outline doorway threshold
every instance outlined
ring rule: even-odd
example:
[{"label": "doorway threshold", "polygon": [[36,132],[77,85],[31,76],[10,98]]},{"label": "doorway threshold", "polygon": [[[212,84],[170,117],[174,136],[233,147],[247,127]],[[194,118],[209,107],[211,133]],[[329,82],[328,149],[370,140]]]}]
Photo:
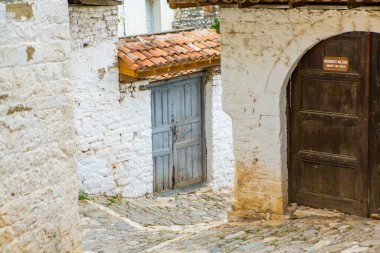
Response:
[{"label": "doorway threshold", "polygon": [[179,194],[186,194],[198,191],[202,189],[202,188],[206,188],[208,187],[206,183],[205,182],[201,182],[190,186],[187,186],[183,188],[172,189],[168,190],[158,193],[154,193],[154,197],[170,197],[175,196]]}]

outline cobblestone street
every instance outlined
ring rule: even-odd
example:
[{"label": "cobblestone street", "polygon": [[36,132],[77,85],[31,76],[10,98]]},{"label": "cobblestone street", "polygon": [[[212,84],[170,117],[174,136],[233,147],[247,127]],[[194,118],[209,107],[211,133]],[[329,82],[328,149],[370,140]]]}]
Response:
[{"label": "cobblestone street", "polygon": [[85,252],[221,252],[342,252],[346,253],[355,252],[380,252],[380,222],[373,220],[343,214],[336,212],[299,207],[291,214],[292,219],[280,221],[260,221],[248,223],[227,223],[226,214],[232,199],[232,193],[227,191],[212,193],[206,189],[178,194],[165,197],[131,199],[107,198],[103,197],[80,202],[81,223]]}]

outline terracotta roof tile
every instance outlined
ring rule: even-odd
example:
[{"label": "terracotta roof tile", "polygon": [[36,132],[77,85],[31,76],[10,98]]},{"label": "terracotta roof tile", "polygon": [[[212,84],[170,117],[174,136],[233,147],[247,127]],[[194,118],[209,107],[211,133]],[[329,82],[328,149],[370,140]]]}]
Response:
[{"label": "terracotta roof tile", "polygon": [[194,70],[182,71],[173,73],[163,74],[165,75],[154,76],[150,78],[150,80],[151,82],[163,80],[169,79],[185,75],[188,75],[199,71],[201,70],[195,69]]},{"label": "terracotta roof tile", "polygon": [[197,31],[175,33],[171,33],[160,35],[156,35],[140,36],[132,38],[121,39],[117,44],[118,52],[119,57],[127,64],[129,68],[135,71],[147,71],[155,68],[178,65],[188,62],[194,62],[220,58],[220,35],[215,33],[213,30],[199,30]]},{"label": "terracotta roof tile", "polygon": [[178,45],[176,45],[174,46],[175,50],[176,50],[182,54],[184,54],[188,53],[188,50],[187,50],[182,47]]},{"label": "terracotta roof tile", "polygon": [[147,59],[143,61],[144,65],[149,68],[155,65],[154,63]]},{"label": "terracotta roof tile", "polygon": [[207,47],[207,46],[204,45],[199,42],[195,42],[194,44],[193,42],[194,46],[195,46],[202,50],[203,49]]},{"label": "terracotta roof tile", "polygon": [[126,55],[122,53],[119,53],[118,56],[126,63],[127,63],[132,70],[137,70],[139,67],[135,62]]},{"label": "terracotta roof tile", "polygon": [[153,56],[153,55],[148,52],[144,50],[145,51],[141,51],[139,52],[145,56],[145,57],[149,59],[155,56]]},{"label": "terracotta roof tile", "polygon": [[158,57],[162,56],[161,52],[158,51],[154,49],[150,49],[152,50],[149,50],[149,54],[150,52],[154,57]]},{"label": "terracotta roof tile", "polygon": [[134,61],[140,60],[139,59],[139,57],[138,57],[132,53],[127,53],[126,55],[131,59]]},{"label": "terracotta roof tile", "polygon": [[143,59],[144,61],[147,57],[143,55],[143,54],[138,51],[133,52],[134,55],[139,58],[139,60],[143,61]]}]

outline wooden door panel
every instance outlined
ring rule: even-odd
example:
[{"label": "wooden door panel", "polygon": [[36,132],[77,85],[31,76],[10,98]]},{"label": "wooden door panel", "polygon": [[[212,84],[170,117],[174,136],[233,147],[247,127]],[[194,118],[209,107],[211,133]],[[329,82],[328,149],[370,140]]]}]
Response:
[{"label": "wooden door panel", "polygon": [[175,84],[176,90],[172,97],[174,102],[175,100],[178,105],[178,109],[172,118],[175,130],[174,155],[174,170],[175,180],[174,187],[177,188],[196,183],[202,181],[203,177],[202,135],[201,86],[201,78],[194,78],[182,82],[182,83]]},{"label": "wooden door panel", "polygon": [[342,81],[342,82],[330,80],[326,80],[313,78],[301,78],[302,100],[301,107],[303,110],[307,110],[325,112],[345,114],[356,115],[357,113],[357,91],[359,83],[349,82]]},{"label": "wooden door panel", "polygon": [[371,67],[371,84],[370,111],[371,109],[370,118],[370,129],[369,152],[369,162],[370,184],[370,213],[375,215],[380,216],[380,34],[372,34]]},{"label": "wooden door panel", "polygon": [[302,202],[297,202],[303,205],[319,208],[325,208],[334,210],[338,210],[343,212],[355,215],[364,216],[362,210],[363,204],[358,201],[344,198],[340,198],[332,196],[312,193],[303,191],[299,191],[294,193],[293,194],[292,199],[302,199]]},{"label": "wooden door panel", "polygon": [[311,151],[320,152],[337,155],[344,156],[356,157],[358,148],[356,140],[358,139],[357,131],[357,127],[352,125],[347,125],[336,123],[332,123],[324,121],[307,120],[303,120],[301,124],[300,135],[303,138],[299,139],[302,152],[303,151]]},{"label": "wooden door panel", "polygon": [[[345,167],[333,164],[322,163],[306,161],[301,161],[301,171],[299,179],[300,181],[299,186],[300,186],[299,190],[306,192],[321,194],[324,194],[337,197],[355,200],[358,198],[356,190],[357,189],[356,182],[356,173],[355,168]],[[340,184],[336,184],[337,181]]]},{"label": "wooden door panel", "polygon": [[[366,38],[365,33],[348,33],[323,41],[311,50],[302,58],[291,79],[290,104],[290,163],[289,167],[290,177],[290,199],[301,204],[327,208],[331,208],[354,214],[364,215],[366,211],[364,192],[366,161],[366,135],[368,138],[368,130],[365,123],[366,107],[364,103],[366,94],[365,75]],[[349,70],[345,72],[324,71],[323,66],[323,57],[347,57],[349,61]]]},{"label": "wooden door panel", "polygon": [[152,89],[152,134],[153,156],[154,182],[154,191],[159,192],[173,188],[172,187],[172,146],[171,144],[172,140],[169,116],[168,105],[168,97],[169,89]]}]

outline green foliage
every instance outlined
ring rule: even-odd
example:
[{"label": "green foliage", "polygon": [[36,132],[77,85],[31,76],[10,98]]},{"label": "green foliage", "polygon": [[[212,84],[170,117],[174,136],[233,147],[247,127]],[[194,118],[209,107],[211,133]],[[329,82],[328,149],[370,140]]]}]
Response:
[{"label": "green foliage", "polygon": [[79,193],[78,198],[79,201],[91,200],[91,198],[88,194],[81,190]]},{"label": "green foliage", "polygon": [[119,204],[120,202],[121,201],[119,196],[115,195],[116,196],[112,196],[108,198],[107,199],[108,203],[106,204],[109,206],[113,204]]},{"label": "green foliage", "polygon": [[220,21],[217,17],[215,20],[214,18],[214,22],[211,27],[212,29],[216,30],[216,31],[219,35],[220,31]]}]

